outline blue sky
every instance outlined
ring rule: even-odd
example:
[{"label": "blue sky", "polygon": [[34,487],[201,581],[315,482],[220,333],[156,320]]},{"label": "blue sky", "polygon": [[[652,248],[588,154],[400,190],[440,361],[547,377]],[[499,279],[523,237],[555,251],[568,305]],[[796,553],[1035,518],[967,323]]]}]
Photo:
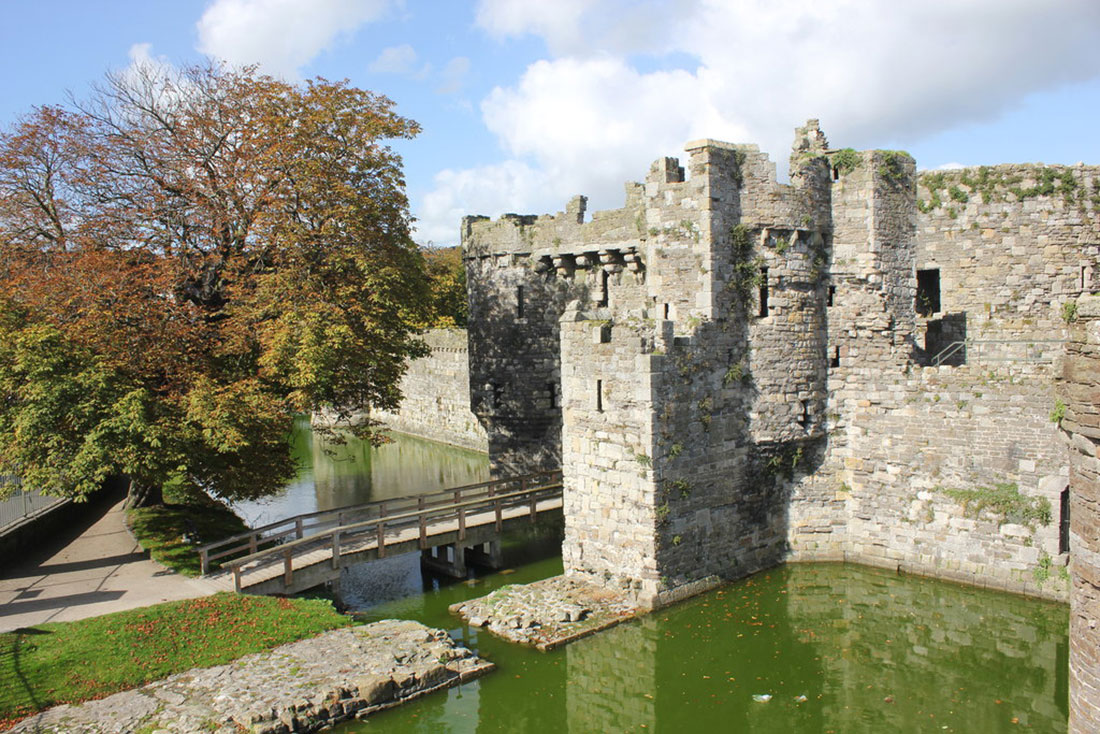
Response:
[{"label": "blue sky", "polygon": [[922,168],[1007,162],[1100,163],[1100,0],[256,0],[6,0],[0,34],[0,127],[35,105],[62,102],[70,91],[79,97],[106,71],[149,58],[176,64],[199,62],[207,54],[235,63],[259,63],[264,70],[293,80],[316,76],[342,80],[392,97],[401,113],[422,123],[423,135],[400,143],[419,242],[454,243],[463,213],[554,212],[576,193],[590,195],[590,209],[621,206],[623,181],[642,179],[650,162],[663,155],[678,155],[685,141],[701,137],[759,143],[783,169],[794,127],[816,116],[834,147],[906,149]]}]

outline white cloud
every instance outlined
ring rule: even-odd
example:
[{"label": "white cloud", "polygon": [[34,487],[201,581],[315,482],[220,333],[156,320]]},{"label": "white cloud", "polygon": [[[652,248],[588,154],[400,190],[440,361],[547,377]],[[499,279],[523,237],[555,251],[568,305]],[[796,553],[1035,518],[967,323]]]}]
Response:
[{"label": "white cloud", "polygon": [[370,71],[378,73],[389,73],[409,76],[420,79],[424,78],[431,71],[431,65],[427,63],[419,65],[417,52],[408,44],[385,48],[375,60],[367,66]]},{"label": "white cloud", "polygon": [[[495,38],[533,34],[545,39],[551,57],[532,63],[514,84],[495,88],[481,104],[484,121],[512,160],[500,164],[522,179],[487,189],[472,188],[462,171],[440,177],[426,201],[448,200],[454,230],[460,214],[520,209],[521,202],[535,212],[557,210],[572,193],[590,194],[592,209],[620,206],[622,181],[643,177],[649,162],[662,155],[678,153],[684,141],[702,136],[760,144],[784,170],[792,128],[816,116],[834,145],[860,148],[919,139],[967,123],[995,120],[1031,93],[1100,76],[1100,3],[1090,0],[1037,3],[1032,0],[738,0],[559,0],[551,4],[524,0],[480,0],[477,24]],[[443,209],[421,210],[425,228],[440,227],[430,219]],[[489,190],[505,198],[493,202]]]},{"label": "white cloud", "polygon": [[[552,185],[546,174],[518,161],[507,161],[502,163],[457,171],[446,169],[435,175],[435,189],[424,197],[419,207],[415,238],[422,243],[454,244],[458,242],[461,217],[472,214],[495,216],[508,212],[523,213],[540,204],[548,187]],[[549,193],[559,197],[563,196],[560,186]]]},{"label": "white cloud", "polygon": [[460,90],[470,69],[470,62],[469,58],[460,56],[452,58],[446,65],[441,73],[442,82],[436,91],[441,94],[454,94]]},{"label": "white cloud", "polygon": [[552,2],[531,2],[524,0],[481,0],[476,11],[476,23],[495,37],[523,35],[529,33],[542,36],[551,47],[567,48],[577,36],[579,23],[589,5],[589,0],[556,0]]},{"label": "white cloud", "polygon": [[378,19],[394,4],[394,0],[214,0],[197,23],[199,51],[236,65],[259,64],[265,72],[294,79],[299,70],[340,36],[349,34],[366,22]]}]

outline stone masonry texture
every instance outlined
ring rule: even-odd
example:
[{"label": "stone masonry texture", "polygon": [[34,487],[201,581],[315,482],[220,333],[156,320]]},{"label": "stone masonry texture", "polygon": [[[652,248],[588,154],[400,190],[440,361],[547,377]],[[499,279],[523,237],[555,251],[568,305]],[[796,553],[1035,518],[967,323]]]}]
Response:
[{"label": "stone masonry texture", "polygon": [[621,209],[590,213],[580,195],[554,215],[469,216],[461,224],[470,303],[470,407],[486,430],[492,468],[497,474],[561,466],[564,474],[566,528],[563,555],[566,573],[619,589],[649,609],[787,560],[849,560],[1063,600],[1069,598],[1068,549],[1062,528],[1070,453],[1052,419],[1069,312],[1092,289],[1100,255],[1100,168],[1012,165],[919,174],[907,153],[831,148],[815,120],[796,130],[788,184],[777,182],[774,163],[755,146],[701,140],[686,145],[687,159],[659,158],[641,183],[627,183]]},{"label": "stone masonry texture", "polygon": [[1100,731],[1100,569],[1100,400],[1100,297],[1092,296],[1078,300],[1060,386],[1066,408],[1062,424],[1065,440],[1069,447],[1071,502],[1070,543],[1072,550],[1072,588],[1070,594],[1070,730],[1072,734],[1083,734]]},{"label": "stone masonry texture", "polygon": [[464,329],[437,329],[426,332],[422,338],[430,350],[429,356],[411,361],[399,386],[403,397],[400,407],[396,412],[375,411],[372,417],[391,429],[441,442],[481,451],[487,451],[487,437],[484,429],[470,410],[469,395],[469,373],[467,335]]}]

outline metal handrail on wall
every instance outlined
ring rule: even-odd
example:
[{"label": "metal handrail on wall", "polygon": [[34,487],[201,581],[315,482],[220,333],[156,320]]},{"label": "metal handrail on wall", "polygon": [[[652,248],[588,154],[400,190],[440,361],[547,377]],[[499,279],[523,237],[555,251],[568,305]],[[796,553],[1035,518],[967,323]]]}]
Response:
[{"label": "metal handrail on wall", "polygon": [[969,352],[971,348],[976,348],[977,355],[976,362],[982,362],[981,350],[983,345],[1025,345],[1024,356],[1019,358],[1005,357],[986,357],[984,361],[1020,361],[1033,363],[1047,361],[1048,358],[1038,353],[1033,353],[1030,348],[1039,345],[1063,344],[1064,340],[1028,340],[1024,339],[1010,340],[1005,339],[983,340],[969,340],[954,341],[930,359],[932,366],[939,366],[945,361],[963,350]]}]

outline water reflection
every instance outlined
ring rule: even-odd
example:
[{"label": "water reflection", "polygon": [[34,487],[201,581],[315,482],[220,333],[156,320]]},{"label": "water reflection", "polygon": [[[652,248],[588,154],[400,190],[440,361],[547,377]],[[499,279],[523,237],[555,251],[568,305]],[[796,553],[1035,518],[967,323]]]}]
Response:
[{"label": "water reflection", "polygon": [[483,454],[402,434],[392,433],[393,442],[374,448],[367,442],[350,437],[343,444],[326,441],[310,429],[308,418],[301,418],[296,423],[290,439],[292,452],[300,468],[297,478],[277,494],[260,500],[236,503],[233,508],[253,527],[307,512],[330,509],[377,500],[438,491],[445,488],[489,480],[488,456]]},{"label": "water reflection", "polygon": [[[430,697],[344,729],[429,732],[743,731],[784,734],[836,732],[1065,732],[1065,691],[1062,679],[1069,612],[1064,606],[854,566],[796,565],[762,574],[544,655],[504,643],[462,626],[451,633],[498,664],[498,671],[451,694]],[[422,621],[451,627],[456,621],[435,608]]]}]

